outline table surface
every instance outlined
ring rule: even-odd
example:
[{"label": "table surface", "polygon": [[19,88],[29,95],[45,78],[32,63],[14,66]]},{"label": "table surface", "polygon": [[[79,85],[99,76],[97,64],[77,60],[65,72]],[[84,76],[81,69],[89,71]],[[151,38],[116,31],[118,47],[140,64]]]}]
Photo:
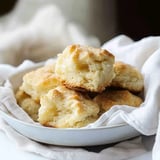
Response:
[{"label": "table surface", "polygon": [[[17,147],[4,133],[0,131],[0,157],[1,157],[0,159],[11,160],[11,159],[22,160],[49,160],[45,158],[38,155],[32,153],[26,152]],[[139,156],[141,157],[136,157],[129,160],[151,160],[151,152],[149,152],[144,155]],[[89,147],[85,149],[91,150],[95,150],[94,147]],[[100,147],[98,148],[100,149],[104,149],[102,148],[107,146],[102,146]]]},{"label": "table surface", "polygon": [[3,160],[9,160],[13,159],[20,160],[48,160],[48,159],[41,157],[38,155],[23,151],[19,148],[13,143],[11,141],[4,133],[0,131],[0,159]]}]

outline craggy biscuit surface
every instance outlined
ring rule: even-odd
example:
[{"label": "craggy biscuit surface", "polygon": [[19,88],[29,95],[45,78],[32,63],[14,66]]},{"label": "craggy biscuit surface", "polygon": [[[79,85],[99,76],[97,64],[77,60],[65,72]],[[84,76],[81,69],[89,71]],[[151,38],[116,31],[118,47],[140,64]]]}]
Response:
[{"label": "craggy biscuit surface", "polygon": [[140,106],[141,102],[142,104],[142,99],[139,97],[131,93],[127,90],[108,90],[98,95],[94,98],[94,101],[99,105],[101,109],[101,113],[102,113],[108,110],[114,105],[126,105],[136,107]]},{"label": "craggy biscuit surface", "polygon": [[23,91],[22,90],[18,90],[16,93],[16,98],[17,102],[22,109],[26,112],[27,112],[30,117],[35,121],[37,121],[38,117],[38,111],[40,107],[40,104],[32,99],[32,98]]},{"label": "craggy biscuit surface", "polygon": [[98,118],[99,106],[94,102],[87,97],[84,96],[78,92],[69,89],[64,86],[60,86],[56,88],[51,90],[47,93],[48,94],[42,96],[40,101],[41,105],[40,109],[39,110],[39,117],[38,121],[43,125],[48,126],[59,128],[77,128],[85,126],[90,123],[95,121]]},{"label": "craggy biscuit surface", "polygon": [[57,87],[60,83],[56,77],[54,73],[54,68],[55,66],[50,64],[43,67],[39,68],[24,75],[23,80],[22,87],[21,85],[21,90],[23,90],[34,99],[34,100],[39,101],[41,96],[48,92],[51,89]]},{"label": "craggy biscuit surface", "polygon": [[115,62],[114,67],[115,76],[113,80],[112,81],[111,86],[127,89],[134,92],[139,92],[143,90],[144,82],[144,80],[142,74],[134,67],[128,64],[126,64],[122,62]]},{"label": "craggy biscuit surface", "polygon": [[130,65],[122,62],[115,62],[113,55],[106,50],[87,46],[77,45],[70,45],[64,49],[63,53],[59,54],[54,64],[50,64],[27,73],[23,77],[23,82],[16,94],[17,103],[27,112],[32,119],[45,126],[60,128],[78,128],[83,127],[97,120],[101,114],[109,110],[113,105],[125,105],[137,107],[142,103],[142,99],[130,92],[139,92],[143,90],[144,81],[141,73],[137,69]]},{"label": "craggy biscuit surface", "polygon": [[71,45],[66,48],[63,52],[63,53],[58,55],[58,58],[56,63],[55,72],[63,84],[65,84],[67,87],[86,91],[97,92],[101,92],[106,88],[104,87],[109,86],[114,76],[113,66],[114,62],[114,56],[106,50],[105,50],[98,48],[94,48],[86,46],[76,45]]}]

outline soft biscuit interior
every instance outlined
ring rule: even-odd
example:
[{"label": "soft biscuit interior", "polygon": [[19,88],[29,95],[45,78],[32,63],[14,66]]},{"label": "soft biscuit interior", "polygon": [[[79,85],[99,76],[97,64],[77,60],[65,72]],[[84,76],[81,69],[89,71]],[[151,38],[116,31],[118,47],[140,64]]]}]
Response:
[{"label": "soft biscuit interior", "polygon": [[113,66],[114,62],[114,57],[112,54],[105,50],[86,46],[76,45],[71,45],[66,48],[63,52],[63,53],[58,55],[57,61],[56,63],[55,72],[57,76],[63,84],[70,88],[78,89],[86,91],[97,92],[101,92],[106,88],[104,87],[109,86],[114,76]]},{"label": "soft biscuit interior", "polygon": [[37,121],[38,117],[38,111],[40,107],[40,103],[37,102],[30,97],[32,96],[27,95],[24,91],[20,90],[18,90],[16,94],[17,103],[18,103],[25,112],[27,112],[30,117],[35,121]]}]

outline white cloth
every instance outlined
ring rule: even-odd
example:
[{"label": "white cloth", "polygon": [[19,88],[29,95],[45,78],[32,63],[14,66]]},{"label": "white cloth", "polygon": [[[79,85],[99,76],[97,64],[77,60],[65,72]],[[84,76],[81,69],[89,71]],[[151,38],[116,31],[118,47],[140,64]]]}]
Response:
[{"label": "white cloth", "polygon": [[[160,107],[160,102],[159,97],[160,93],[160,82],[158,78],[160,75],[160,52],[159,47],[160,37],[148,37],[141,40],[142,41],[134,42],[124,35],[120,35],[112,40],[103,45],[102,47],[107,49],[114,54],[117,60],[122,60],[135,66],[138,66],[138,69],[143,73],[145,82],[144,97],[145,99],[143,103],[140,108],[136,108],[125,106],[115,106],[110,110],[104,114],[94,123],[87,127],[97,127],[107,125],[111,125],[123,122],[125,122],[132,126],[141,133],[145,135],[152,135],[157,133],[156,140],[153,152],[153,160],[159,160],[159,152],[160,148],[159,141],[160,136],[159,131],[157,132],[158,122],[158,118]],[[22,147],[24,150],[40,154],[48,158],[53,159],[82,159],[84,156],[84,159],[105,159],[114,160],[127,159],[135,157],[147,153],[144,143],[141,139],[137,139],[130,141],[123,142],[113,147],[104,149],[100,153],[89,152],[83,149],[73,148],[65,148],[53,146],[47,146],[41,145],[19,134],[1,120],[1,129],[10,137],[16,142],[18,146]],[[30,118],[16,105],[16,102],[8,81],[4,86],[0,87],[0,102],[5,104],[7,108],[15,117],[24,121],[31,122]],[[9,75],[13,73],[18,72],[27,67],[35,64],[30,61],[26,61],[18,67],[13,67],[8,65],[2,64],[0,66],[0,73],[2,69],[4,74],[0,76],[4,79]],[[149,48],[146,52],[146,45]],[[151,49],[153,45],[154,49]],[[5,67],[6,69],[7,72],[5,72]],[[11,71],[9,74],[9,70]]]},{"label": "white cloth", "polygon": [[159,160],[160,158],[160,112],[159,115],[159,123],[158,130],[156,136],[155,144],[153,148],[153,157],[152,155],[153,159],[154,160]]},{"label": "white cloth", "polygon": [[[134,66],[138,68],[142,73],[144,77],[145,88],[144,89],[144,96],[145,100],[141,107],[135,110],[129,114],[124,114],[126,113],[122,111],[120,114],[123,120],[124,120],[132,126],[142,133],[146,135],[151,135],[156,133],[158,124],[158,114],[160,110],[160,101],[159,97],[160,93],[160,82],[158,77],[160,77],[160,48],[159,50],[160,44],[160,37],[148,37],[141,40],[137,42],[134,42],[129,38],[125,36],[121,35],[108,42],[101,47],[107,49],[111,52],[115,54],[116,60],[121,60]],[[115,119],[115,117],[112,118]]]},{"label": "white cloth", "polygon": [[17,65],[21,63],[26,59],[29,59],[36,62],[48,59],[55,56],[63,50],[65,46],[70,44],[77,43],[86,44],[96,46],[100,46],[99,40],[95,37],[90,35],[86,35],[85,33],[79,25],[67,21],[63,14],[59,8],[53,4],[51,0],[43,1],[35,0],[37,1],[27,0],[20,0],[13,11],[4,17],[0,18],[0,32],[1,36],[0,51],[0,63],[8,63],[13,65]]}]

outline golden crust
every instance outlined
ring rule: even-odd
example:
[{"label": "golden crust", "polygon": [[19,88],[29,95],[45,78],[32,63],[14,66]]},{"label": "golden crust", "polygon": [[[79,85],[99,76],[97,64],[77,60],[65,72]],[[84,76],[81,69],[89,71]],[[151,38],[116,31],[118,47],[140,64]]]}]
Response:
[{"label": "golden crust", "polygon": [[111,86],[120,88],[127,89],[133,92],[139,92],[143,90],[144,84],[144,80],[142,74],[134,67],[128,64],[126,64],[122,62],[115,62],[114,67],[115,76],[113,80],[112,81]]},{"label": "golden crust", "polygon": [[40,104],[34,100],[28,95],[23,91],[22,90],[18,90],[16,93],[16,98],[17,102],[22,109],[26,112],[27,112],[30,117],[35,121],[37,121],[38,117],[38,111],[40,107]]},{"label": "golden crust", "polygon": [[57,78],[54,73],[54,70],[55,64],[51,65],[47,65],[43,67],[39,68],[24,75],[23,80],[22,87],[21,85],[21,90],[23,90],[34,99],[34,100],[39,101],[41,96],[48,92],[49,90],[58,86],[59,84],[60,86],[60,82]]},{"label": "golden crust", "polygon": [[114,76],[113,66],[114,62],[114,56],[106,50],[85,46],[77,45],[71,45],[66,48],[63,52],[63,53],[58,55],[58,58],[56,63],[55,72],[57,76],[63,84],[70,88],[79,89],[83,91],[100,92],[104,90],[106,86],[109,86]]},{"label": "golden crust", "polygon": [[117,105],[126,105],[136,107],[141,106],[139,105],[143,102],[141,98],[133,94],[127,90],[106,90],[106,91],[98,95],[94,98],[94,101],[99,105],[101,109],[101,113],[102,113],[110,109],[112,106]]},{"label": "golden crust", "polygon": [[59,128],[77,128],[85,126],[90,123],[94,121],[98,118],[99,106],[94,102],[80,93],[69,89],[64,86],[60,86],[56,88],[49,91],[46,95],[42,96],[40,101],[41,105],[40,109],[39,110],[39,117],[38,121],[43,125],[48,126]]}]

